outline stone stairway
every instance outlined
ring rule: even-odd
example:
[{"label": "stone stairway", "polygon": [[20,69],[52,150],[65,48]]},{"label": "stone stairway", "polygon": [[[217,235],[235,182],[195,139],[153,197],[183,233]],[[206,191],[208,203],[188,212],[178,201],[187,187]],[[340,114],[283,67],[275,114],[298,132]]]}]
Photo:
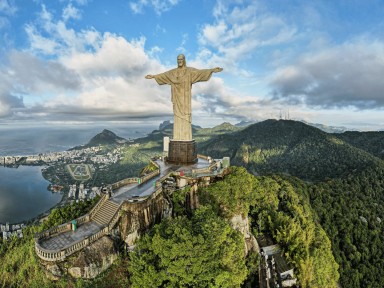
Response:
[{"label": "stone stairway", "polygon": [[96,213],[91,220],[102,226],[104,226],[108,224],[118,209],[119,205],[109,200],[107,200],[102,204],[100,208]]}]

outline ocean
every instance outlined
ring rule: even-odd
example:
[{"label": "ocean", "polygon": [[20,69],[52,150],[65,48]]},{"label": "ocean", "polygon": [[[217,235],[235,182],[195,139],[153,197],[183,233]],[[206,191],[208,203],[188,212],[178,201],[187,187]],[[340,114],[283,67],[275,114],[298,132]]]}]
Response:
[{"label": "ocean", "polygon": [[110,130],[119,136],[127,139],[131,139],[143,137],[158,127],[154,125],[142,125],[128,126],[118,125],[111,127],[104,125],[85,125],[63,126],[43,126],[15,127],[8,125],[4,125],[0,127],[0,156],[10,156],[8,155],[19,156],[32,155],[40,153],[64,151],[75,146],[86,144],[92,137],[106,129]]},{"label": "ocean", "polygon": [[[133,139],[143,137],[158,127],[154,125],[133,125],[129,126],[121,125],[110,126],[104,125],[51,126],[43,126],[15,127],[8,125],[4,125],[0,127],[0,156],[18,156],[33,155],[41,153],[64,151],[75,146],[85,144],[94,136],[99,133],[104,129],[108,129],[121,137],[128,139]],[[61,201],[62,194],[58,193],[53,193],[46,188],[50,183],[43,178],[41,172],[42,167],[20,166],[17,168],[9,168],[0,166],[0,223],[6,223],[15,224],[24,222],[33,218],[48,210]]]}]

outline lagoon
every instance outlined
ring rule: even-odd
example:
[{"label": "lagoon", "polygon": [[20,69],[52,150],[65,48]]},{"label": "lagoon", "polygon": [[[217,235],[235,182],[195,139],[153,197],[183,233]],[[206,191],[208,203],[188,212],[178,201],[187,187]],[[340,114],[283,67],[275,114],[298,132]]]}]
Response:
[{"label": "lagoon", "polygon": [[62,195],[59,193],[53,193],[47,189],[50,183],[43,178],[41,171],[42,167],[34,166],[20,166],[17,168],[9,168],[0,166],[0,223],[4,224],[7,222],[14,224],[24,222],[31,219],[48,210],[61,201]]},{"label": "lagoon", "polygon": [[[109,123],[94,125],[75,125],[53,126],[48,125],[42,126],[34,126],[30,124],[23,126],[5,125],[0,123],[0,156],[31,155],[42,153],[64,151],[75,146],[85,144],[94,136],[99,133],[104,129],[110,129],[118,135],[127,139],[143,137],[156,128],[153,124],[145,124],[130,125],[122,123],[109,126]],[[48,210],[57,204],[61,199],[61,195],[57,193],[55,194],[46,189],[50,183],[44,179],[41,173],[42,167],[24,166],[20,166],[17,168],[8,168],[0,166],[0,223],[8,222],[13,224],[29,220]]]}]

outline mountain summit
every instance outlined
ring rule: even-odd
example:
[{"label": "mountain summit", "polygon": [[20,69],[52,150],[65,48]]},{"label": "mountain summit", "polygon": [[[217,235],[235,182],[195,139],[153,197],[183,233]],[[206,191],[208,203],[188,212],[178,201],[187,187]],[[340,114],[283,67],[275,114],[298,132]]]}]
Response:
[{"label": "mountain summit", "polygon": [[371,154],[348,143],[337,137],[338,135],[327,133],[304,123],[290,120],[267,120],[249,126],[242,130],[235,132],[217,136],[199,145],[200,153],[216,157],[223,155],[231,157],[231,164],[245,167],[254,174],[285,173],[293,175],[302,179],[319,181],[344,176],[354,171],[360,171],[378,164],[379,159]]},{"label": "mountain summit", "polygon": [[92,147],[91,146],[105,145],[118,144],[123,143],[127,141],[126,139],[118,136],[113,132],[109,130],[105,129],[102,132],[96,135],[88,142],[86,146]]}]

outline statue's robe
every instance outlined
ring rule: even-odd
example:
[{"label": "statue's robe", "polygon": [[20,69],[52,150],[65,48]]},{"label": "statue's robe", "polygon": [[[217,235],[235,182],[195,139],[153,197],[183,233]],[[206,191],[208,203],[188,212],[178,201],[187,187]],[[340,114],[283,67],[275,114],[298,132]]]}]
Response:
[{"label": "statue's robe", "polygon": [[208,81],[213,73],[213,69],[197,69],[189,67],[183,67],[181,68],[177,68],[160,74],[154,75],[154,77],[159,85],[163,85],[166,84],[171,85],[172,98],[174,117],[173,136],[173,140],[192,140],[191,109],[191,94],[192,84],[203,81]]}]

